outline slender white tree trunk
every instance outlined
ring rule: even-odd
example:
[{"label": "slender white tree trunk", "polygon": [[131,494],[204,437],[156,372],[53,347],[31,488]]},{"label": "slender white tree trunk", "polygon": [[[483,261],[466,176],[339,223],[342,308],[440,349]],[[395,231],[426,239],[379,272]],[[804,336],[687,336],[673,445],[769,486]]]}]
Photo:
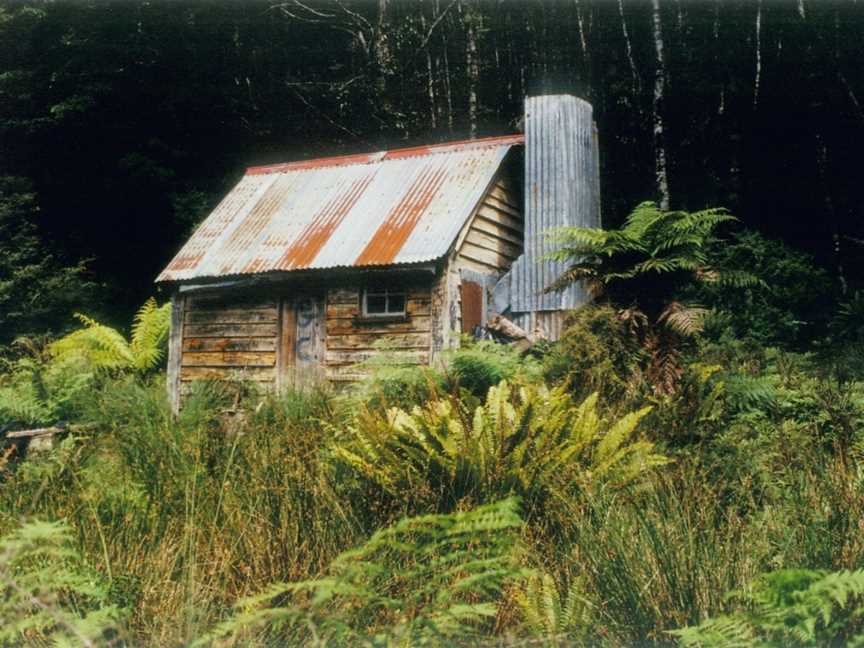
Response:
[{"label": "slender white tree trunk", "polygon": [[669,210],[670,200],[667,172],[667,161],[662,110],[664,102],[665,76],[665,68],[663,54],[663,40],[659,0],[652,0],[653,26],[653,32],[656,61],[654,84],[653,111],[653,131],[655,150],[655,175],[660,207],[664,210]]},{"label": "slender white tree trunk", "polygon": [[762,61],[761,36],[762,2],[762,0],[757,0],[757,8],[755,28],[756,46],[756,59],[755,68],[754,89],[753,106],[755,110],[758,105],[760,85]]},{"label": "slender white tree trunk", "polygon": [[631,41],[624,12],[623,0],[618,0],[618,7],[622,30],[625,46],[625,50],[632,76],[632,92],[635,101],[638,96],[640,84],[638,72],[634,60]]},{"label": "slender white tree trunk", "polygon": [[469,9],[463,18],[466,24],[466,68],[468,80],[468,106],[469,128],[470,137],[474,138],[477,134],[478,118],[478,89],[480,78],[477,43],[477,35],[475,23],[478,17],[476,13]]},{"label": "slender white tree trunk", "polygon": [[[429,43],[427,42],[425,49],[425,53],[427,72],[427,94],[429,101],[429,110],[430,122],[433,129],[437,127],[436,102],[434,85],[433,66]],[[421,9],[421,28],[424,33],[426,32],[426,20]],[[433,23],[435,19],[435,9],[433,5]]]}]

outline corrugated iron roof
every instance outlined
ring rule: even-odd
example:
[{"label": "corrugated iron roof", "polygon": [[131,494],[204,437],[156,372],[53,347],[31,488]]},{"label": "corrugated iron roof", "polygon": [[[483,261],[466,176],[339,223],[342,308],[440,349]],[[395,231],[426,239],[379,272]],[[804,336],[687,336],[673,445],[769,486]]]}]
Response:
[{"label": "corrugated iron roof", "polygon": [[279,271],[406,264],[433,261],[444,255],[486,191],[510,148],[525,141],[521,134],[251,168],[200,226],[158,278],[157,282],[188,280]]}]

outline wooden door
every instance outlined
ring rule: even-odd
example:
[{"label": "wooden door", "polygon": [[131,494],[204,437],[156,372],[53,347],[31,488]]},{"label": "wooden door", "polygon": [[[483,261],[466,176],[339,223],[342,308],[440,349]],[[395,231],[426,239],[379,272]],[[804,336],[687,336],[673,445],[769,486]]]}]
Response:
[{"label": "wooden door", "polygon": [[325,305],[323,295],[298,295],[282,298],[280,306],[280,332],[278,366],[278,387],[295,386],[317,381],[323,374],[325,322]]},{"label": "wooden door", "polygon": [[463,278],[460,285],[461,295],[461,312],[462,332],[468,334],[475,334],[477,328],[483,325],[483,312],[484,306],[483,301],[483,288],[479,283]]}]

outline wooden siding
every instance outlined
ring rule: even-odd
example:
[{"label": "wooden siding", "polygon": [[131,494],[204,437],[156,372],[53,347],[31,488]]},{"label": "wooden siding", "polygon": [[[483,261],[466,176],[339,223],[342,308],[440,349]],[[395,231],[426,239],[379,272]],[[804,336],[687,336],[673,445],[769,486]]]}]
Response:
[{"label": "wooden siding", "polygon": [[254,381],[270,387],[275,384],[279,317],[277,300],[272,297],[226,293],[185,297],[183,310],[181,352],[179,379],[181,383],[202,379],[237,379]]},{"label": "wooden siding", "polygon": [[375,346],[377,341],[386,341],[388,351],[403,360],[415,363],[428,363],[430,357],[431,337],[431,288],[427,285],[406,285],[406,318],[389,321],[384,319],[362,318],[360,301],[362,292],[361,287],[333,288],[328,292],[325,325],[325,367],[327,379],[336,382],[352,381],[363,377],[369,370],[361,364],[381,353]]},{"label": "wooden siding", "polygon": [[523,249],[523,223],[519,197],[514,189],[514,183],[505,173],[501,173],[491,187],[460,235],[440,277],[433,288],[433,292],[436,315],[433,322],[433,362],[441,351],[458,346],[459,332],[463,330],[462,320],[461,285],[463,275],[471,275],[472,281],[478,282],[480,278],[486,278],[486,290],[508,270]]},{"label": "wooden siding", "polygon": [[456,261],[457,265],[482,273],[503,274],[523,251],[523,226],[521,212],[510,182],[505,176],[500,176],[489,190],[457,243],[457,256]]}]

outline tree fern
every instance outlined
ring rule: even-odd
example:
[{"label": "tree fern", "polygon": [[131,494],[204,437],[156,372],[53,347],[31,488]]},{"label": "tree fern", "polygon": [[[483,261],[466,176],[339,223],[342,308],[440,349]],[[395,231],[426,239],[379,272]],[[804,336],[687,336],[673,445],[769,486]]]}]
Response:
[{"label": "tree fern", "polygon": [[336,557],[323,578],[301,582],[271,585],[260,593],[239,601],[234,614],[196,643],[200,645],[215,641],[243,645],[268,642],[310,645],[353,645],[386,646],[452,645],[487,635],[497,612],[497,604],[505,585],[528,574],[515,563],[515,548],[521,524],[518,500],[512,498],[465,512],[409,518],[375,533],[365,545]]},{"label": "tree fern", "polygon": [[569,265],[547,290],[557,290],[580,280],[596,298],[603,296],[620,309],[622,314],[639,312],[645,324],[634,331],[649,353],[650,362],[646,372],[657,391],[667,393],[675,389],[680,375],[679,349],[687,339],[699,334],[707,311],[697,306],[680,303],[674,299],[675,292],[688,282],[719,282],[728,281],[729,285],[745,286],[757,280],[741,270],[728,278],[710,266],[707,249],[713,233],[721,224],[736,220],[725,209],[715,208],[694,212],[660,210],[654,202],[638,204],[618,230],[571,227],[552,233],[561,247],[550,256]]}]

